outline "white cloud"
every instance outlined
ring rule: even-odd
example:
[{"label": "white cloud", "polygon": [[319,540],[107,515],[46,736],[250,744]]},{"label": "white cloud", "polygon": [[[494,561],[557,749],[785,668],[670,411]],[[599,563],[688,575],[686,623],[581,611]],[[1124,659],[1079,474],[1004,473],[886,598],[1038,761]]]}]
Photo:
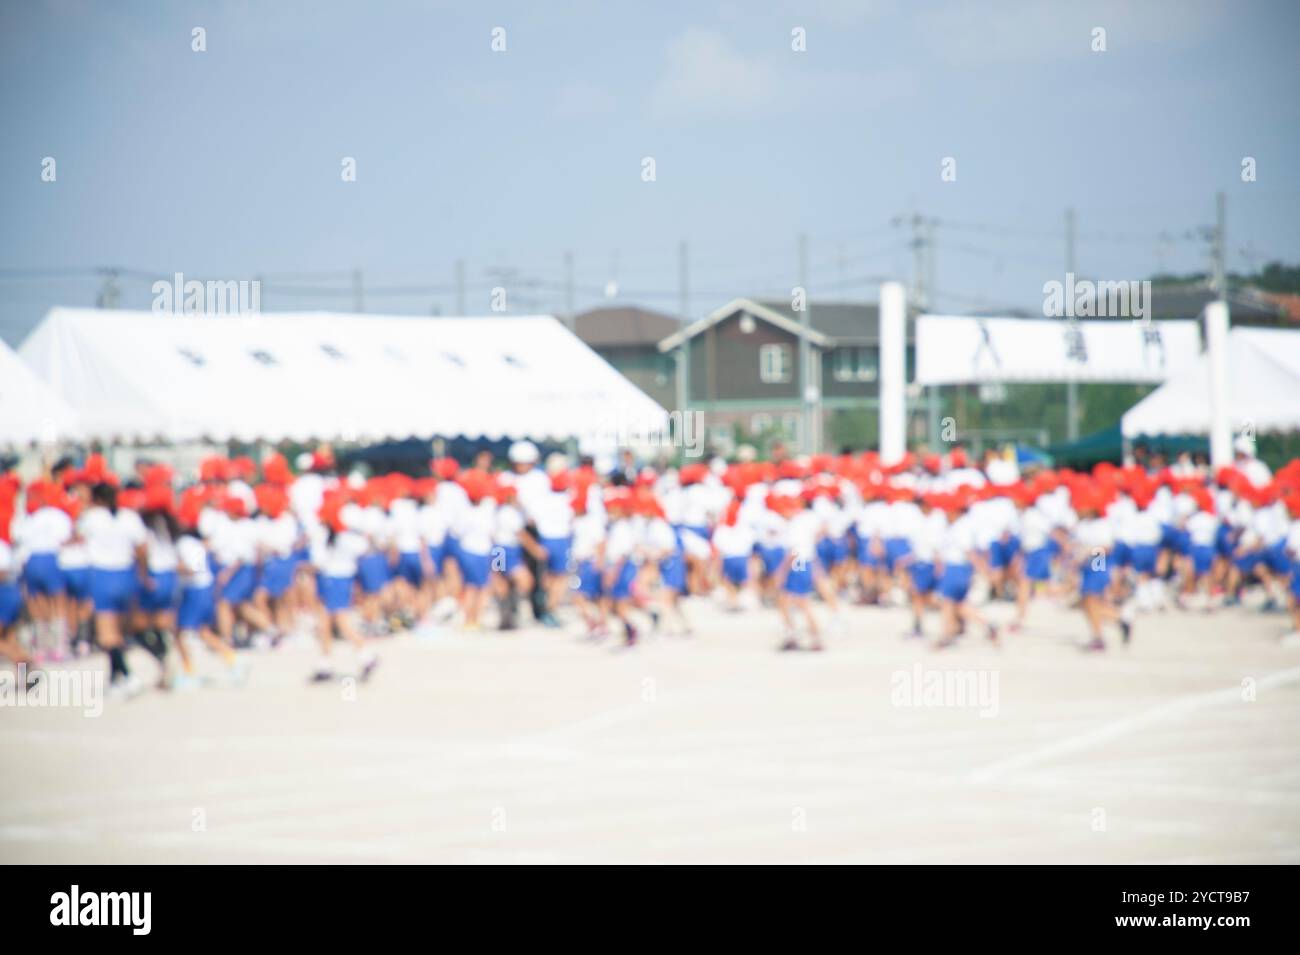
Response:
[{"label": "white cloud", "polygon": [[652,113],[661,116],[708,115],[755,115],[771,102],[778,93],[772,67],[755,57],[747,57],[735,49],[726,37],[718,33],[692,27],[673,40],[668,49],[666,70],[650,93],[649,103]]}]

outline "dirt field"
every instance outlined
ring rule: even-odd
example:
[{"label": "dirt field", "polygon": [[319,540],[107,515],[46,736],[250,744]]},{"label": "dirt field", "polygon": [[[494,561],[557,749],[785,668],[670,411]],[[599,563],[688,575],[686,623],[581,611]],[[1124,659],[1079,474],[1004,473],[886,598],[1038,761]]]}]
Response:
[{"label": "dirt field", "polygon": [[[1279,644],[1286,617],[1236,610],[1213,616],[1176,612],[1141,618],[1133,646],[1090,657],[1070,647],[1083,633],[1080,615],[1041,604],[1030,628],[994,650],[975,636],[942,653],[903,638],[904,612],[856,608],[826,654],[777,654],[778,626],[771,610],[730,615],[696,601],[696,637],[652,639],[629,653],[540,629],[509,635],[448,633],[383,641],[381,667],[370,685],[305,685],[315,654],[308,643],[252,656],[252,677],[244,688],[215,687],[107,704],[97,719],[70,708],[0,708],[0,861],[13,862],[797,862],[1300,863],[1300,649]],[[139,672],[153,672],[146,656],[136,654]]]}]

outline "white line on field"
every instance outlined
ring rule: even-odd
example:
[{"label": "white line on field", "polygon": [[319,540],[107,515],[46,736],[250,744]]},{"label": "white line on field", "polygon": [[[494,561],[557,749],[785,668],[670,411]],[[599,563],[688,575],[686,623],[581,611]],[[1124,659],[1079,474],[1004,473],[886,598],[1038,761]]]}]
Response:
[{"label": "white line on field", "polygon": [[[1151,724],[1207,706],[1242,701],[1242,687],[1236,686],[1177,699],[1102,725],[1093,729],[993,763],[970,772],[967,777],[972,782],[990,782],[1010,772],[1067,754],[1087,749],[1107,740],[1115,738]],[[1265,675],[1256,681],[1257,691],[1287,684],[1300,678],[1300,667]]]}]

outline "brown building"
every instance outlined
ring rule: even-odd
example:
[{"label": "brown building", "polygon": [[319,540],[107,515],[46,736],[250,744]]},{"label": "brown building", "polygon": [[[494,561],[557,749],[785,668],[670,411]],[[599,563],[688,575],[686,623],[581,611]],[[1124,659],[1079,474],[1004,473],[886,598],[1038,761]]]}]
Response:
[{"label": "brown building", "polygon": [[574,330],[578,337],[649,396],[667,409],[676,407],[676,368],[672,357],[661,352],[658,347],[660,341],[680,330],[681,324],[675,317],[636,307],[612,307],[589,310],[574,317]]},{"label": "brown building", "polygon": [[[802,317],[789,302],[738,298],[660,341],[658,349],[678,362],[684,354],[691,371],[668,408],[685,407],[703,414],[709,440],[723,453],[742,440],[763,446],[778,437],[797,445],[801,442],[802,405],[797,371]],[[863,443],[873,440],[878,413],[879,316],[876,304],[812,302],[809,309],[811,330],[807,334],[813,360],[813,387],[820,391],[822,414],[816,445],[827,450],[842,442]],[[913,365],[912,330],[908,322],[907,378],[911,381]]]}]

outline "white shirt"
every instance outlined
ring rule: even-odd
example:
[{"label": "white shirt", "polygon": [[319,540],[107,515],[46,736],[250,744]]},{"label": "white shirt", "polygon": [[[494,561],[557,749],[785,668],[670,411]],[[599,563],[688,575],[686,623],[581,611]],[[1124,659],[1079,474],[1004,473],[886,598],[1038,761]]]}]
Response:
[{"label": "white shirt", "polygon": [[136,511],[122,508],[115,515],[103,506],[95,506],[86,511],[79,521],[79,532],[86,542],[91,567],[103,570],[129,570],[135,565],[137,548],[145,543],[147,535],[145,527]]},{"label": "white shirt", "polygon": [[964,514],[948,525],[943,536],[940,552],[941,561],[946,565],[968,565],[971,561],[970,554],[976,547],[976,527],[968,514]]},{"label": "white shirt", "polygon": [[548,488],[544,495],[540,493],[535,496],[531,516],[540,537],[555,539],[568,538],[572,531],[573,513],[567,493],[553,491]]},{"label": "white shirt", "polygon": [[605,522],[602,514],[589,512],[574,519],[573,529],[572,554],[576,561],[595,559],[599,547],[605,536]]},{"label": "white shirt", "polygon": [[388,518],[388,537],[399,552],[405,554],[419,554],[421,547],[422,536],[421,527],[421,508],[415,500],[408,498],[399,498],[393,501]]},{"label": "white shirt", "polygon": [[208,561],[208,554],[201,540],[191,535],[184,535],[177,541],[176,548],[179,565],[182,572],[181,583],[183,588],[199,589],[211,586],[213,580]]},{"label": "white shirt", "polygon": [[712,540],[714,546],[723,558],[746,557],[752,553],[755,541],[754,533],[750,528],[738,521],[735,525],[720,524],[714,530]]},{"label": "white shirt", "polygon": [[346,530],[335,535],[333,542],[329,541],[327,532],[322,528],[311,548],[311,556],[312,562],[323,576],[346,579],[356,576],[359,558],[369,550],[369,544],[365,537],[357,532]]},{"label": "white shirt", "polygon": [[457,528],[457,536],[461,549],[467,553],[478,555],[488,555],[492,551],[496,504],[492,498],[486,496],[479,504],[469,506]]},{"label": "white shirt", "polygon": [[513,504],[506,503],[497,507],[495,517],[495,525],[493,531],[493,540],[494,544],[505,547],[520,547],[520,534],[525,530],[525,519],[520,509]]},{"label": "white shirt", "polygon": [[913,530],[909,538],[912,553],[917,561],[932,563],[938,558],[949,525],[943,511],[933,510],[928,514],[922,514],[922,518]]},{"label": "white shirt", "polygon": [[54,554],[72,537],[73,525],[68,515],[61,509],[49,506],[42,506],[22,520],[17,526],[14,541],[22,553],[29,556],[35,554]]},{"label": "white shirt", "polygon": [[628,519],[620,519],[610,525],[605,549],[607,563],[613,565],[623,560],[631,560],[637,563],[638,553],[638,540],[637,527]]}]

